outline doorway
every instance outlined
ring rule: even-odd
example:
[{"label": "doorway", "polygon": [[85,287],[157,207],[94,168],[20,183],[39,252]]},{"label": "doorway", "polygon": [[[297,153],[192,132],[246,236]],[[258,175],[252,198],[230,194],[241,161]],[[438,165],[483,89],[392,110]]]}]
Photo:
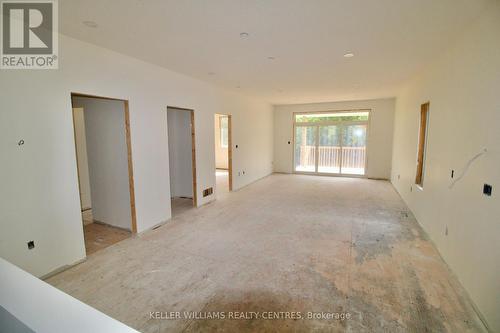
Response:
[{"label": "doorway", "polygon": [[221,114],[215,114],[214,120],[215,138],[215,165],[216,187],[216,195],[219,196],[232,191],[232,119],[231,115]]},{"label": "doorway", "polygon": [[81,208],[86,251],[87,255],[91,254],[114,244],[129,237],[137,232],[131,146],[128,101],[111,98],[72,93],[71,97],[76,156]]},{"label": "doorway", "polygon": [[172,216],[177,216],[192,208],[197,206],[196,166],[195,134],[194,117],[194,110],[167,106],[167,113],[168,137],[169,158],[170,182],[171,204]]},{"label": "doorway", "polygon": [[367,141],[370,110],[357,110],[353,111],[336,111],[312,113],[294,113],[294,172],[298,173],[332,175],[364,176],[366,172],[367,154]]}]

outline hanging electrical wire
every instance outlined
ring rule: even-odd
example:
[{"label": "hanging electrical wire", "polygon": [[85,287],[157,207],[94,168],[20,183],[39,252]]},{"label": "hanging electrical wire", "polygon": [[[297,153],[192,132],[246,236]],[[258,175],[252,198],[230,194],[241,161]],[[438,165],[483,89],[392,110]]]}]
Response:
[{"label": "hanging electrical wire", "polygon": [[473,163],[476,160],[481,156],[487,152],[487,148],[484,148],[484,149],[473,157],[467,162],[460,175],[451,182],[449,186],[449,189],[452,189],[456,183],[462,179],[468,171],[470,167]]}]

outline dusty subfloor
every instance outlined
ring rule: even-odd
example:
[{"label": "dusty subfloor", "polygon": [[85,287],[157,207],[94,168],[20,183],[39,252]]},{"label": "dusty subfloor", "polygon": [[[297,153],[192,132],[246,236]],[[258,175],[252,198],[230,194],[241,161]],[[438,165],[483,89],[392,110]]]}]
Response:
[{"label": "dusty subfloor", "polygon": [[218,199],[221,199],[229,193],[229,177],[228,170],[220,169],[216,169],[216,195]]},{"label": "dusty subfloor", "polygon": [[171,199],[171,207],[172,217],[176,217],[181,214],[185,213],[186,211],[194,209],[193,203],[193,199],[189,198],[185,198],[177,197]]},{"label": "dusty subfloor", "polygon": [[88,210],[82,213],[83,217],[83,224],[85,245],[87,256],[121,241],[127,238],[131,237],[131,232],[120,228],[114,227],[110,225],[94,222],[92,216],[91,210]]},{"label": "dusty subfloor", "polygon": [[[384,181],[292,175],[273,175],[201,208],[188,211],[159,228],[121,242],[89,256],[87,261],[49,279],[49,283],[113,317],[143,332],[220,331],[274,332],[278,331],[357,332],[482,332],[483,328],[468,302],[462,289],[390,184]],[[266,313],[299,312],[302,319],[227,319],[232,312],[259,312],[260,318]],[[185,311],[199,312],[197,316],[209,316],[213,311],[225,314],[225,320],[181,319],[166,319],[168,312],[177,312],[183,317]],[[350,319],[307,319],[308,313],[349,314]]]}]

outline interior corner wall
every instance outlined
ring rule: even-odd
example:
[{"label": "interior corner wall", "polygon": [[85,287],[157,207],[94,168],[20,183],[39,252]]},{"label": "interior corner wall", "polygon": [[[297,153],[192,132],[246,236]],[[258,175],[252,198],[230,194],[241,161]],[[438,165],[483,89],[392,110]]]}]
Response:
[{"label": "interior corner wall", "polygon": [[192,151],[191,120],[191,114],[189,111],[167,108],[168,132],[169,169],[170,177],[170,190],[171,197],[186,197],[193,198],[192,165]]},{"label": "interior corner wall", "polygon": [[[406,86],[397,99],[394,138],[392,182],[439,250],[441,254],[467,291],[490,327],[491,331],[500,332],[500,317],[498,313],[500,306],[500,268],[498,256],[500,252],[500,147],[500,94],[500,6],[498,2],[489,8],[481,18],[466,30],[449,51],[445,51],[439,58]],[[423,190],[415,186],[417,143],[419,126],[420,104],[430,101]],[[489,151],[474,162],[463,178],[450,189],[452,169],[456,180],[469,160],[485,148]],[[482,193],[485,182],[493,186],[492,196],[486,196]]]},{"label": "interior corner wall", "polygon": [[123,101],[81,97],[73,97],[73,107],[83,108],[85,127],[86,148],[91,196],[93,200],[92,215],[94,220],[124,229],[131,230],[132,219],[131,215],[128,164],[128,155],[126,139],[125,116],[125,105]]},{"label": "interior corner wall", "polygon": [[347,110],[362,109],[371,109],[368,133],[367,146],[367,156],[366,175],[368,178],[389,179],[391,174],[391,167],[394,113],[395,107],[395,102],[394,98],[384,99],[320,103],[287,105],[278,105],[274,106],[274,171],[284,173],[293,173],[293,113],[300,112],[341,111]]},{"label": "interior corner wall", "polygon": [[[273,153],[273,118],[271,105],[265,101],[246,96],[236,90],[229,90],[87,43],[59,34],[59,70],[23,71],[19,70],[1,71],[0,78],[0,150],[2,156],[2,171],[0,175],[0,256],[36,276],[43,276],[66,265],[70,265],[85,258],[85,251],[80,207],[71,100],[71,92],[129,100],[132,159],[138,232],[142,232],[171,219],[167,118],[166,106],[171,105],[194,110],[196,135],[197,187],[198,205],[203,205],[215,199],[214,195],[202,196],[203,189],[215,187],[214,126],[213,118],[216,113],[232,114],[233,138],[233,188],[236,190],[271,173]],[[29,251],[26,242],[35,240],[35,248]],[[246,170],[245,175],[237,176],[240,170]],[[22,138],[24,145],[17,145]]]},{"label": "interior corner wall", "polygon": [[220,121],[221,115],[216,114],[214,118],[215,136],[215,152],[216,164],[216,168],[221,169],[228,169],[228,148],[223,148],[221,144],[221,140]]}]

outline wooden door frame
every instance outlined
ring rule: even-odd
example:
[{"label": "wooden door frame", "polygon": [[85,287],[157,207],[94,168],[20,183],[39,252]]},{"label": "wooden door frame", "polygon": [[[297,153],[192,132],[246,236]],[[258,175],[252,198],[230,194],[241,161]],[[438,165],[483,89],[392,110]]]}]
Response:
[{"label": "wooden door frame", "polygon": [[[221,116],[228,117],[228,189],[230,193],[233,189],[233,181],[232,162],[233,158],[232,137],[232,114],[215,113],[214,116]],[[215,138],[215,132],[214,134],[214,140]]]},{"label": "wooden door frame", "polygon": [[429,114],[430,102],[428,102],[421,104],[420,117],[419,133],[418,137],[417,156],[417,164],[416,171],[415,184],[423,189],[424,173],[424,167],[426,151],[426,145],[428,130],[428,120]]},{"label": "wooden door frame", "polygon": [[230,193],[233,189],[233,185],[232,158],[232,116],[233,115],[229,114],[227,115],[228,119],[228,185]]},{"label": "wooden door frame", "polygon": [[[129,104],[128,100],[116,98],[92,95],[80,93],[71,92],[70,96],[71,96],[72,113],[73,121],[74,122],[73,110],[74,106],[73,98],[78,97],[99,99],[120,101],[124,102],[125,131],[127,149],[128,171],[129,189],[130,199],[131,221],[131,229],[132,233],[137,233],[137,220],[136,216],[135,193],[134,184],[133,167],[132,158],[131,135],[130,127]],[[76,135],[74,139],[75,147],[75,158],[77,158],[76,143]],[[79,180],[78,165],[78,159],[77,162],[77,174]],[[80,195],[80,180],[79,183],[79,197]],[[76,130],[73,127],[74,135]],[[81,203],[81,197],[80,200]]]},{"label": "wooden door frame", "polygon": [[[191,152],[192,158],[192,180],[193,202],[193,207],[197,207],[197,188],[196,165],[196,148],[195,125],[195,119],[194,110],[192,109],[185,108],[173,106],[167,106],[167,123],[168,121],[168,109],[172,109],[182,111],[190,112],[190,122],[191,132],[192,154]],[[167,137],[168,135],[168,128],[167,130]]]}]

